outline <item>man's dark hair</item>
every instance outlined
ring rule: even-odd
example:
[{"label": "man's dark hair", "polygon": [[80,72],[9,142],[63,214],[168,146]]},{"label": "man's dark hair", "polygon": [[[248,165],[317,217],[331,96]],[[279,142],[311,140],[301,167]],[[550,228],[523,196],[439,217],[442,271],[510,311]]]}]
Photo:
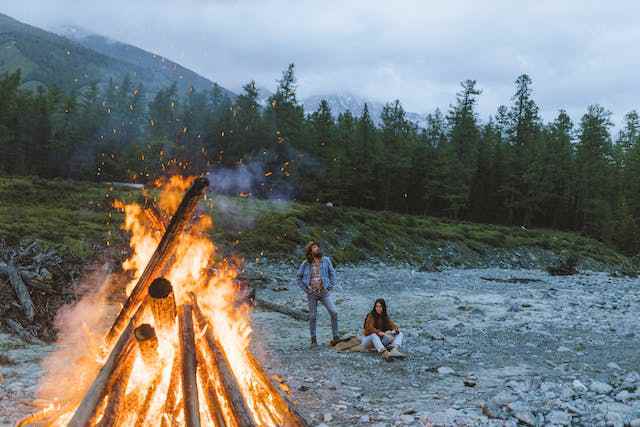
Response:
[{"label": "man's dark hair", "polygon": [[313,246],[317,245],[320,249],[320,244],[316,241],[310,241],[305,247],[305,257],[309,263],[313,262],[313,256],[312,252]]}]

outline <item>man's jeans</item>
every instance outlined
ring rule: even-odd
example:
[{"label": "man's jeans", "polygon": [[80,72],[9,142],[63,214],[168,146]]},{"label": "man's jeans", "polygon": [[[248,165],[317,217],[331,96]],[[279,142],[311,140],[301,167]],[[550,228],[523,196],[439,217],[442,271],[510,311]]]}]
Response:
[{"label": "man's jeans", "polygon": [[399,349],[402,344],[403,338],[402,332],[399,332],[395,337],[391,338],[387,335],[380,337],[376,333],[361,337],[361,344],[365,349],[373,345],[379,353],[386,349],[386,346],[390,345]]},{"label": "man's jeans", "polygon": [[325,307],[331,318],[331,323],[333,338],[337,338],[338,336],[337,311],[331,297],[331,293],[327,292],[323,297],[319,297],[311,293],[307,293],[309,313],[309,326],[311,339],[316,337],[316,328],[317,308],[318,302],[321,302]]}]

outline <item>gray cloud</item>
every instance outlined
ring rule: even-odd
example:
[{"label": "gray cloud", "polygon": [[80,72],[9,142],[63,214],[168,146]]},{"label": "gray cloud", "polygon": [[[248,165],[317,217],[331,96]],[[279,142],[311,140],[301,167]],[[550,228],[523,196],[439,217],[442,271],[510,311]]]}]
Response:
[{"label": "gray cloud", "polygon": [[237,88],[253,77],[260,86],[271,87],[289,62],[297,63],[300,96],[347,91],[382,101],[399,98],[409,111],[426,112],[438,107],[445,108],[454,101],[460,80],[474,78],[484,91],[479,106],[482,116],[493,114],[498,104],[509,103],[515,77],[524,71],[532,75],[536,99],[542,107],[546,118],[551,118],[562,107],[578,119],[588,104],[597,102],[614,111],[617,119],[633,108],[638,108],[636,75],[640,62],[636,47],[640,41],[640,28],[635,21],[640,11],[640,3],[631,0],[607,2],[582,0],[514,2],[510,0],[441,2],[413,0],[398,1],[364,0],[341,1],[231,0],[113,0],[106,2],[63,0],[6,0],[0,10],[26,22],[47,27],[65,24],[74,24],[164,55],[231,88]]}]

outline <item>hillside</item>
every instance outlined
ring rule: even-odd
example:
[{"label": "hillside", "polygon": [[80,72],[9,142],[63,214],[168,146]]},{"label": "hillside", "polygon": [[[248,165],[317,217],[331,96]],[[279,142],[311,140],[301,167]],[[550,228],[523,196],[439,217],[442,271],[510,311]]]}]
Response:
[{"label": "hillside", "polygon": [[176,81],[183,92],[191,85],[203,89],[214,85],[209,80],[166,59],[134,47],[122,44],[111,43],[111,50],[106,39],[95,36],[88,37],[83,44],[67,38],[18,21],[6,15],[0,14],[0,75],[21,69],[23,79],[27,87],[34,87],[40,85],[60,87],[67,92],[81,89],[97,81],[106,83],[110,78],[120,82],[127,73],[135,81],[143,82],[149,94]]},{"label": "hillside", "polygon": [[[215,196],[209,199],[216,227],[213,233],[215,242],[227,253],[238,253],[250,260],[263,257],[270,259],[289,260],[300,259],[304,244],[312,239],[320,240],[337,264],[377,261],[393,263],[408,263],[417,267],[428,265],[438,266],[481,267],[485,266],[539,268],[556,261],[559,257],[574,256],[579,258],[583,268],[609,270],[631,265],[631,260],[598,241],[575,234],[548,230],[525,230],[517,228],[445,221],[433,218],[403,215],[349,208]],[[112,244],[125,241],[116,229],[122,217],[111,209],[111,200],[115,197],[129,200],[140,197],[140,191],[133,189],[113,188],[109,185],[25,178],[5,178],[0,178],[0,238],[12,243],[24,238],[38,238],[67,254],[85,259],[92,258],[109,240]]]},{"label": "hillside", "polygon": [[[191,86],[200,91],[209,91],[213,85],[212,81],[166,58],[129,44],[124,43],[71,26],[65,26],[55,32],[85,47],[108,57],[143,69],[145,74],[143,82],[150,88],[152,92],[176,82],[180,91],[185,92]],[[223,88],[224,93],[231,97],[235,96],[232,92]]]}]

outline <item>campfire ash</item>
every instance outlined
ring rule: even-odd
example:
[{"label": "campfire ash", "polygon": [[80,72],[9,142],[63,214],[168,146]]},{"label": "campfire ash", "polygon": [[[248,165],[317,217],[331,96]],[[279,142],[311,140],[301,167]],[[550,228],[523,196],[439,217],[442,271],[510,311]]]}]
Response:
[{"label": "campfire ash", "polygon": [[56,380],[61,374],[51,371],[42,389],[50,396],[55,396],[43,410],[22,420],[18,425],[83,426],[277,426],[307,426],[283,391],[274,384],[249,349],[251,329],[246,290],[236,284],[237,270],[228,261],[211,265],[216,250],[207,233],[212,224],[210,216],[195,213],[197,204],[204,195],[209,183],[205,178],[187,179],[174,177],[164,183],[158,205],[119,204],[126,214],[124,228],[131,233],[132,256],[122,266],[136,277],[127,287],[128,297],[102,340],[87,332],[87,349],[74,360],[65,361],[75,369],[74,388]]}]

